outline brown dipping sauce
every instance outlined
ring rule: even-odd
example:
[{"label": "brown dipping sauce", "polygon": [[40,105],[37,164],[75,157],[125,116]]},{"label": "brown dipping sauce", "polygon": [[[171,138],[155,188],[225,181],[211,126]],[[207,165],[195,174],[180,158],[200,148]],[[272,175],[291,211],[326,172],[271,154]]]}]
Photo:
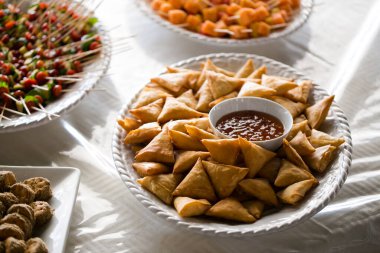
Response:
[{"label": "brown dipping sauce", "polygon": [[263,141],[273,139],[281,136],[284,132],[284,128],[282,123],[275,117],[271,115],[261,112],[253,111],[238,111],[226,115],[219,119],[215,127],[222,133],[233,138],[242,137],[250,141]]}]

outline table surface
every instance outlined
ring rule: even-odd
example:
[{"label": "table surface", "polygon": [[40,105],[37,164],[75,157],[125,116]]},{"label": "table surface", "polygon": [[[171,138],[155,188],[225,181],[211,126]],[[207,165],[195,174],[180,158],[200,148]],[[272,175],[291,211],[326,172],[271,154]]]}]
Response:
[{"label": "table surface", "polygon": [[[79,105],[59,119],[37,128],[19,132],[0,135],[0,164],[11,165],[61,166],[78,167],[81,171],[81,181],[65,252],[253,252],[345,252],[377,252],[380,245],[380,136],[380,18],[380,0],[316,0],[314,10],[306,25],[288,38],[264,45],[252,47],[230,48],[206,45],[180,37],[154,23],[137,9],[132,1],[107,0],[97,9],[97,14],[111,32],[112,41],[119,45],[126,42],[123,38],[132,36],[128,41],[129,50],[113,56],[108,75],[103,78],[97,87],[106,89],[106,91],[92,91]],[[115,122],[121,106],[129,101],[148,79],[162,70],[164,66],[194,56],[217,52],[231,52],[252,53],[269,57],[294,67],[303,72],[330,92],[336,94],[336,101],[345,112],[350,122],[354,147],[353,161],[348,179],[336,198],[324,209],[308,221],[286,231],[248,239],[209,237],[174,227],[145,208],[133,197],[121,180],[114,167],[111,151],[111,144]]]}]

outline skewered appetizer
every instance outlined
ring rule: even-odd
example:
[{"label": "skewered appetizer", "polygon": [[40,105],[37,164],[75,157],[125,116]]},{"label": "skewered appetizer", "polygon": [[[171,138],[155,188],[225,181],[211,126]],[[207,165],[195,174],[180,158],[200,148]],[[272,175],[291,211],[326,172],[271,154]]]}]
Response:
[{"label": "skewered appetizer", "polygon": [[37,229],[41,228],[50,221],[53,215],[54,211],[47,201],[51,200],[52,194],[52,190],[48,179],[41,177],[36,177],[27,179],[22,182],[17,183],[16,177],[14,173],[10,171],[0,171],[0,252],[31,252],[48,253],[47,245],[39,237],[33,237],[33,232]]},{"label": "skewered appetizer", "polygon": [[[309,97],[313,87],[311,80],[299,80],[266,74],[266,65],[255,68],[253,60],[248,60],[236,73],[216,66],[210,59],[202,64],[202,71],[169,67],[167,72],[151,80],[142,91],[126,117],[117,121],[126,132],[124,142],[135,154],[133,167],[140,178],[136,181],[167,205],[173,205],[181,217],[204,216],[239,222],[252,223],[264,215],[266,209],[280,208],[283,204],[297,206],[318,183],[318,177],[327,170],[336,150],[346,141],[342,137],[332,136],[319,130],[328,115],[334,96],[326,97],[314,103]],[[240,136],[221,139],[210,127],[208,116],[209,111],[220,102],[235,97],[257,97],[269,99],[283,106],[293,118],[293,126],[277,151],[268,150]]]},{"label": "skewered appetizer", "polygon": [[102,46],[101,39],[98,35],[95,26],[97,19],[89,14],[78,4],[68,0],[69,4],[61,4],[60,1],[42,2],[30,5],[24,12],[18,4],[7,4],[4,0],[0,0],[0,43],[1,47],[0,56],[0,109],[2,115],[6,112],[21,115],[35,111],[45,111],[43,107],[61,96],[64,89],[78,80],[85,65],[93,60],[100,51]]},{"label": "skewered appetizer", "polygon": [[260,1],[256,0],[151,0],[151,6],[161,17],[165,18],[173,24],[184,28],[207,36],[214,37],[241,39],[264,37],[268,36],[275,30],[285,28],[292,19],[294,13],[300,6],[300,0],[264,0]]}]

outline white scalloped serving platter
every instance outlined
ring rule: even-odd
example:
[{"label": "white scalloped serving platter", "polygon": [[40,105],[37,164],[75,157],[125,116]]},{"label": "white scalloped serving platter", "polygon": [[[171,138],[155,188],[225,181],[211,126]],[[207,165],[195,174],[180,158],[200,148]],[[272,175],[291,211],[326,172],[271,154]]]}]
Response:
[{"label": "white scalloped serving platter", "polygon": [[151,0],[135,0],[136,5],[149,17],[155,22],[168,29],[176,33],[191,39],[209,44],[215,45],[234,46],[250,46],[262,44],[270,42],[286,36],[296,31],[305,24],[311,13],[314,5],[314,0],[301,0],[301,5],[300,10],[296,11],[294,15],[294,19],[290,23],[285,29],[280,30],[272,32],[268,37],[255,38],[242,40],[225,38],[215,38],[211,37],[198,33],[193,32],[181,27],[174,25],[167,20],[158,15],[151,7],[150,4]]},{"label": "white scalloped serving platter", "polygon": [[[335,102],[331,106],[329,114],[321,129],[326,132],[334,136],[343,136],[346,142],[340,147],[336,153],[336,157],[327,170],[325,174],[317,177],[320,182],[318,186],[308,193],[304,200],[298,205],[294,207],[290,206],[286,206],[278,211],[265,215],[259,220],[252,224],[244,224],[228,223],[205,218],[183,218],[178,215],[174,208],[166,205],[153,195],[141,187],[136,181],[139,177],[134,170],[131,165],[134,159],[134,153],[124,145],[123,140],[125,136],[125,131],[116,123],[113,139],[113,154],[115,165],[122,179],[129,189],[142,204],[157,215],[180,227],[184,227],[191,230],[200,232],[211,235],[240,236],[252,236],[281,231],[301,223],[314,215],[327,205],[335,196],[345,181],[351,164],[352,144],[349,126],[345,115]],[[182,67],[194,69],[199,69],[200,63],[209,58],[217,65],[227,69],[235,71],[244,64],[247,59],[253,59],[257,67],[264,63],[267,66],[269,74],[272,74],[299,79],[306,79],[308,78],[291,67],[276,61],[261,56],[246,54],[221,54],[215,54],[205,55],[185,60],[173,65],[175,67]],[[328,96],[327,92],[315,83],[311,95],[311,103]],[[119,116],[121,118],[125,117],[137,98],[138,93],[135,98],[123,107]]]},{"label": "white scalloped serving platter", "polygon": [[[50,103],[45,107],[46,111],[52,114],[63,115],[63,113],[67,112],[82,100],[85,96],[99,81],[102,75],[107,71],[111,57],[111,41],[108,33],[103,25],[99,22],[96,26],[99,34],[102,39],[103,49],[98,56],[98,60],[92,63],[84,68],[84,75],[81,81],[79,81],[68,87],[71,91],[65,93],[58,99]],[[37,111],[32,113],[31,115],[21,116],[14,115],[10,116],[11,120],[10,121],[3,119],[0,123],[0,133],[13,132],[28,129],[42,125],[51,121],[47,116],[47,114],[42,112]],[[54,116],[51,116],[52,121],[53,120],[58,118]]]}]

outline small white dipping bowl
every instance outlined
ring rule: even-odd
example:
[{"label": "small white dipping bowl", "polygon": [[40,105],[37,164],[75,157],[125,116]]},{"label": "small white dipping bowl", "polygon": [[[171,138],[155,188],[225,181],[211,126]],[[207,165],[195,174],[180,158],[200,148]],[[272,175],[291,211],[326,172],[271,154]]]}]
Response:
[{"label": "small white dipping bowl", "polygon": [[274,151],[280,147],[284,138],[286,137],[291,129],[293,124],[293,120],[292,116],[289,111],[279,104],[270,100],[262,98],[252,97],[240,97],[226,100],[220,103],[213,107],[209,114],[209,119],[211,127],[214,133],[218,136],[222,138],[232,138],[224,134],[219,131],[216,127],[218,121],[224,116],[231,113],[241,111],[256,111],[265,113],[273,116],[279,120],[283,125],[284,129],[284,133],[279,137],[273,139],[262,141],[251,141],[254,143],[266,149]]}]

